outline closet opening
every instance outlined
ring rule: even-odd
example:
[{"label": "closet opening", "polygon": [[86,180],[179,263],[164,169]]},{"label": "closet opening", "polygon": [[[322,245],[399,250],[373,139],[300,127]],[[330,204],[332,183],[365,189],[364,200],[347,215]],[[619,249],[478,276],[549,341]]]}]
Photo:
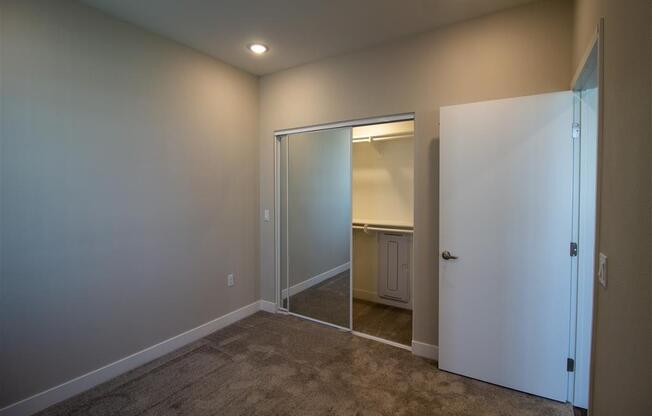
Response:
[{"label": "closet opening", "polygon": [[414,120],[359,126],[352,128],[352,267],[353,271],[352,330],[362,336],[377,338],[402,347],[410,347],[412,338],[412,237],[414,228],[413,213],[414,189]]},{"label": "closet opening", "polygon": [[412,333],[412,254],[414,178],[414,114],[397,115],[284,130],[275,132],[275,240],[277,309],[282,312],[331,326],[406,349],[411,349]]}]

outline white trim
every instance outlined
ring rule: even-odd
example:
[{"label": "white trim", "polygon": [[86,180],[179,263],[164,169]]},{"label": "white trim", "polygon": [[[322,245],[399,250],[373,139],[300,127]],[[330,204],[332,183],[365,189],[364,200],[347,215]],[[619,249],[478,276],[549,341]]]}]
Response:
[{"label": "white trim", "polygon": [[[349,278],[349,320],[348,327],[353,331],[353,294],[354,270],[352,266],[354,261],[353,250],[353,231],[352,227],[349,231],[349,263],[350,267]],[[349,159],[349,202],[350,204],[349,209],[349,222],[351,223],[353,219],[353,139],[353,128],[349,127],[349,151],[348,155]]]},{"label": "white trim", "polygon": [[[326,271],[303,281],[290,287],[289,290],[290,296],[293,296],[309,288],[318,284],[343,272],[350,269],[350,262],[348,262]],[[287,298],[288,289],[282,289],[282,299]]]},{"label": "white trim", "polygon": [[268,301],[264,300],[260,300],[259,303],[260,304],[259,309],[266,312],[271,313],[276,313],[277,311],[277,307],[275,303],[273,302]]},{"label": "white trim", "polygon": [[410,351],[413,351],[412,347],[396,342],[382,338],[371,335],[361,332],[356,331],[352,331],[353,335],[368,339],[385,344]]},{"label": "white trim", "polygon": [[433,360],[438,361],[438,346],[436,345],[429,344],[416,341],[412,340],[412,353],[415,355]]},{"label": "white trim", "polygon": [[202,338],[212,333],[255,313],[260,310],[267,310],[266,301],[257,301],[168,339],[94,370],[0,409],[0,416],[18,416],[31,415],[57,403],[81,393],[109,380]]},{"label": "white trim", "polygon": [[280,256],[280,244],[278,243],[280,240],[280,210],[281,206],[280,199],[280,186],[276,186],[280,183],[280,144],[281,138],[274,137],[274,264],[275,268],[274,283],[274,296],[275,302],[278,308],[282,307],[279,288],[280,288],[280,273],[281,269]]},{"label": "white trim", "polygon": [[[285,254],[284,258],[285,262],[285,285],[286,291],[289,286],[290,272],[290,249],[289,242],[290,238],[289,225],[289,207],[290,209],[289,196],[290,193],[289,188],[290,166],[289,143],[287,136],[285,136],[287,141],[285,149],[285,211],[284,209],[285,215]],[[290,309],[290,300],[287,295],[281,299],[287,298],[286,306],[289,311]],[[279,239],[281,238],[279,234]],[[280,186],[279,191],[280,193]]]},{"label": "white trim", "polygon": [[414,113],[405,113],[396,115],[375,117],[331,123],[322,124],[302,127],[279,130],[275,131],[273,135],[277,136],[293,134],[307,132],[345,127],[352,127],[373,124],[377,124],[400,121],[414,120],[415,116]]},{"label": "white trim", "polygon": [[[604,40],[605,22],[603,17],[598,21],[598,65],[597,69],[598,73],[598,116],[597,139],[598,143],[597,156],[596,209],[595,250],[594,255],[597,263],[600,253],[600,244],[602,231],[600,226],[601,210],[602,181],[603,173],[602,156],[604,152],[604,137],[605,103],[605,71],[604,58],[605,38]],[[593,407],[593,376],[595,369],[596,344],[597,316],[597,306],[593,307],[591,342],[589,378],[589,394],[588,413],[592,415]],[[593,299],[596,303],[600,284],[594,284]],[[598,264],[595,264],[595,270],[598,270]]]},{"label": "white trim", "polygon": [[[574,104],[574,111],[581,111],[583,90],[597,88],[596,129],[596,155],[594,200],[587,201],[583,197],[583,188],[577,185],[577,201],[580,207],[583,202],[588,202],[595,210],[594,222],[588,226],[594,229],[593,244],[593,253],[580,250],[579,256],[574,258],[573,269],[571,307],[571,329],[569,351],[569,358],[574,359],[576,364],[575,371],[568,373],[568,401],[578,408],[588,408],[589,415],[593,406],[592,379],[595,350],[595,338],[597,310],[595,303],[599,286],[595,278],[598,268],[600,232],[600,204],[602,168],[601,160],[603,136],[604,114],[604,18],[600,18],[590,42],[576,70],[571,85],[577,101]],[[590,303],[586,298],[587,292],[581,292],[579,263],[584,261],[587,256],[592,256],[593,268],[593,284]],[[574,207],[574,238],[579,238],[579,221],[583,220],[578,209]],[[586,324],[588,320],[591,327],[587,339],[585,331],[582,337],[580,322]],[[588,77],[595,71],[597,75],[597,85],[587,85]],[[588,397],[575,394],[583,387],[588,391]],[[589,357],[588,368],[582,369],[581,361],[586,362],[586,353]],[[574,168],[574,174],[582,177],[581,168]],[[580,155],[584,140],[580,140],[575,146],[579,148]],[[574,122],[578,120],[582,122],[581,115],[574,114]],[[583,378],[579,375],[582,370],[586,371]],[[584,351],[584,355],[578,355],[578,351]],[[585,313],[590,309],[590,317]]]},{"label": "white trim", "polygon": [[411,300],[407,302],[403,302],[382,298],[378,296],[377,292],[373,292],[354,288],[353,291],[353,298],[356,299],[382,304],[399,308],[403,309],[412,310]]}]

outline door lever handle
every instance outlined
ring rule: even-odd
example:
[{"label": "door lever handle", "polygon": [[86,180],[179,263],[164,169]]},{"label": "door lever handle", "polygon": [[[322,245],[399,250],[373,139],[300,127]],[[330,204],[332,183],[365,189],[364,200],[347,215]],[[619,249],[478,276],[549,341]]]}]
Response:
[{"label": "door lever handle", "polygon": [[442,254],[442,258],[445,260],[454,260],[459,258],[456,256],[450,255],[452,254],[448,251],[443,251]]}]

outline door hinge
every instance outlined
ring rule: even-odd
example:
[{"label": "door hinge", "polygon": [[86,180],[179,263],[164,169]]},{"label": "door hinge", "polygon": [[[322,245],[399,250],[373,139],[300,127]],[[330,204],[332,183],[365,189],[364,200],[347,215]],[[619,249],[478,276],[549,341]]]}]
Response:
[{"label": "door hinge", "polygon": [[571,242],[570,245],[570,256],[573,257],[577,256],[578,254],[578,244],[574,242]]},{"label": "door hinge", "polygon": [[574,359],[570,358],[567,358],[567,372],[574,372],[575,368],[575,364]]},{"label": "door hinge", "polygon": [[572,126],[572,138],[575,139],[579,139],[581,134],[581,127],[580,123],[575,122]]}]

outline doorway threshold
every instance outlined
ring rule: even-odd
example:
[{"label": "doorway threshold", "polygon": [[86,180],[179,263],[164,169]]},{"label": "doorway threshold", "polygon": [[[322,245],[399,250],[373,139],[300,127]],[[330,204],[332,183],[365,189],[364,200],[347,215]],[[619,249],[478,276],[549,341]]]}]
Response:
[{"label": "doorway threshold", "polygon": [[368,339],[395,347],[403,349],[411,352],[413,347],[382,338],[371,335],[361,332],[355,331],[351,331],[353,335]]}]

